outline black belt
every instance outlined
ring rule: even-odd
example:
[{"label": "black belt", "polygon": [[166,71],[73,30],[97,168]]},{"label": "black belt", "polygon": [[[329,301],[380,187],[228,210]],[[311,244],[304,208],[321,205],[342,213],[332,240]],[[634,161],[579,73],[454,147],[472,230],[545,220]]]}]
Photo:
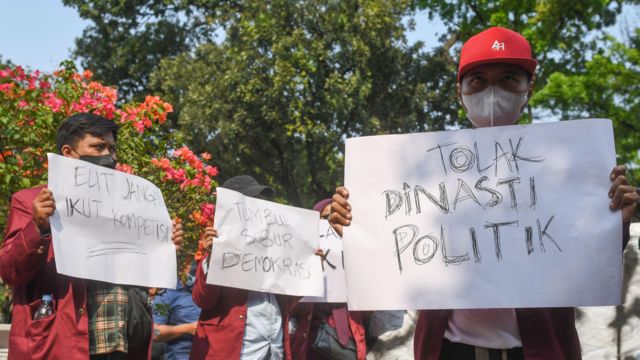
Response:
[{"label": "black belt", "polygon": [[524,356],[522,347],[518,347],[509,349],[495,349],[478,347],[471,345],[460,343],[454,343],[445,338],[443,341],[440,356],[440,360],[524,360]]}]

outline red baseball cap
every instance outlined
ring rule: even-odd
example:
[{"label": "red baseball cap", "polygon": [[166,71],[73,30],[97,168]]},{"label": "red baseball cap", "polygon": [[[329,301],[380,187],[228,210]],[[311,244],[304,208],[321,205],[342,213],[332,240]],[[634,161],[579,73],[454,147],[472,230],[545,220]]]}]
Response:
[{"label": "red baseball cap", "polygon": [[492,27],[477,34],[467,40],[462,47],[457,78],[460,81],[461,76],[476,66],[489,63],[507,63],[516,65],[521,67],[531,74],[533,74],[537,66],[537,61],[531,57],[531,48],[529,43],[523,36],[516,32],[502,27]]}]

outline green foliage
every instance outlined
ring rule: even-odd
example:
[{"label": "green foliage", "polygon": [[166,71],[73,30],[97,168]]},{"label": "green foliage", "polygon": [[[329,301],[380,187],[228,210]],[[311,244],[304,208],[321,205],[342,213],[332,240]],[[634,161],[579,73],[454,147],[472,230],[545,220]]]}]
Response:
[{"label": "green foliage", "polygon": [[[455,98],[455,74],[459,49],[464,40],[490,26],[500,25],[516,30],[529,39],[540,65],[537,72],[536,92],[549,94],[565,80],[555,73],[571,76],[595,70],[598,61],[613,61],[614,52],[603,51],[603,42],[593,34],[615,23],[624,6],[636,4],[637,0],[452,1],[434,0],[272,0],[266,1],[222,0],[142,1],[120,0],[65,0],[65,4],[76,7],[82,17],[94,21],[84,39],[79,39],[76,54],[109,83],[129,89],[128,81],[138,82],[137,89],[152,89],[173,103],[176,110],[171,122],[197,151],[211,151],[227,177],[241,173],[251,174],[275,186],[280,194],[292,204],[308,206],[331,193],[334,186],[342,182],[344,140],[351,136],[445,129],[449,126],[470,127]],[[622,161],[633,161],[638,144],[631,133],[632,112],[624,113],[622,103],[613,101],[617,107],[586,104],[569,115],[600,114],[615,120],[617,146]],[[434,51],[426,53],[420,43],[409,46],[404,35],[416,10],[427,11],[430,17],[442,21],[446,29]],[[538,96],[528,110],[525,122],[545,116],[558,107]],[[627,90],[623,85],[610,88],[608,97],[619,99]],[[174,31],[170,33],[153,29],[162,21]],[[224,30],[223,38],[214,42],[215,30]]]},{"label": "green foliage", "polygon": [[76,39],[75,57],[81,60],[82,67],[93,70],[96,79],[105,83],[117,86],[121,95],[128,100],[142,100],[150,91],[148,84],[149,75],[163,58],[170,57],[191,49],[194,43],[210,37],[212,30],[208,25],[207,20],[194,11],[186,2],[153,0],[147,1],[121,0],[96,1],[82,0],[62,0],[66,6],[74,7],[83,19],[90,20],[93,24],[84,30],[82,36]]},{"label": "green foliage", "polygon": [[[565,119],[592,117],[611,118],[614,122],[614,132],[619,163],[640,164],[639,152],[640,146],[640,93],[640,27],[627,45],[610,38],[605,38],[608,48],[585,63],[584,71],[561,71],[551,74],[547,85],[533,97],[533,103],[537,106],[545,108]],[[633,183],[640,182],[640,169],[636,166],[631,173]]]},{"label": "green foliage", "polygon": [[190,144],[197,149],[207,149],[213,153],[227,176],[243,173],[252,173],[277,186],[292,204],[308,206],[330,194],[341,179],[343,142],[346,137],[362,135],[441,129],[456,121],[457,111],[452,110],[453,78],[443,82],[435,73],[451,73],[440,54],[428,56],[419,52],[419,46],[407,46],[404,34],[406,30],[402,20],[410,11],[410,1],[303,1],[282,0],[268,2],[240,1],[241,12],[228,3],[217,10],[227,35],[223,43],[202,45],[195,52],[164,60],[152,78],[154,87],[179,108],[179,122]]}]

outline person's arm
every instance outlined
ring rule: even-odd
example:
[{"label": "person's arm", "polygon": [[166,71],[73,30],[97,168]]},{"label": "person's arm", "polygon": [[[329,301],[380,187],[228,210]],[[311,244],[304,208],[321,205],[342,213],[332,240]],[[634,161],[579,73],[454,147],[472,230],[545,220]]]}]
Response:
[{"label": "person's arm", "polygon": [[44,187],[38,194],[32,203],[27,203],[19,196],[12,197],[5,237],[0,252],[0,277],[6,283],[13,287],[24,285],[33,279],[38,271],[41,263],[46,260],[48,251],[51,241],[51,237],[48,219],[56,209],[51,192]]},{"label": "person's arm", "polygon": [[174,325],[154,324],[154,334],[153,341],[160,342],[165,342],[173,340],[181,336],[186,335],[194,335],[197,327],[197,322],[192,322],[178,325]]},{"label": "person's arm", "polygon": [[626,166],[622,165],[615,166],[610,175],[610,179],[612,184],[608,194],[611,200],[610,205],[610,209],[614,211],[621,210],[622,215],[623,233],[622,244],[623,242],[623,249],[625,248],[630,238],[630,223],[640,197],[635,187],[630,185],[626,176]]},{"label": "person's arm", "polygon": [[223,287],[207,284],[206,279],[207,275],[204,270],[208,270],[208,265],[213,239],[218,236],[215,229],[211,227],[207,227],[202,237],[205,252],[202,260],[197,263],[196,274],[196,279],[192,291],[192,297],[195,304],[203,310],[214,308],[219,300]]}]

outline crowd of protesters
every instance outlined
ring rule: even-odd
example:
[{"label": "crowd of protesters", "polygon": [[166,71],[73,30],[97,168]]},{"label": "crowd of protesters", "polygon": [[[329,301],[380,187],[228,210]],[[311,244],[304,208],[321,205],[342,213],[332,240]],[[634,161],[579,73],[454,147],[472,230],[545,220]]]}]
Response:
[{"label": "crowd of protesters", "polygon": [[[202,260],[194,262],[175,290],[154,290],[68,277],[57,273],[49,219],[57,209],[52,192],[44,185],[13,194],[4,241],[0,253],[0,278],[13,289],[13,308],[9,350],[9,359],[164,359],[231,359],[254,360],[277,359],[405,359],[580,359],[581,355],[573,308],[437,310],[382,312],[350,312],[346,304],[302,303],[295,297],[207,284],[206,279],[210,252],[217,235],[216,227],[207,228],[201,238],[206,252]],[[527,40],[518,33],[494,26],[470,38],[462,48],[457,76],[457,98],[472,124],[478,128],[517,124],[532,94],[537,64]],[[111,168],[115,168],[118,127],[114,122],[93,114],[81,113],[68,117],[57,130],[58,154]],[[623,238],[602,241],[620,241],[624,249],[629,239],[629,224],[639,198],[637,189],[628,183],[625,166],[617,166],[610,172],[611,186],[608,192],[610,210],[622,213]],[[348,189],[339,186],[332,198],[319,201],[314,209],[333,226],[338,234],[353,221]],[[239,175],[226,180],[221,187],[241,192],[245,196],[271,200],[275,190],[247,175]],[[34,311],[42,304],[42,294],[52,294],[55,314],[46,321],[34,320]],[[182,244],[183,231],[179,222],[174,222],[172,240],[177,248]],[[148,330],[132,331],[134,321]]]}]

